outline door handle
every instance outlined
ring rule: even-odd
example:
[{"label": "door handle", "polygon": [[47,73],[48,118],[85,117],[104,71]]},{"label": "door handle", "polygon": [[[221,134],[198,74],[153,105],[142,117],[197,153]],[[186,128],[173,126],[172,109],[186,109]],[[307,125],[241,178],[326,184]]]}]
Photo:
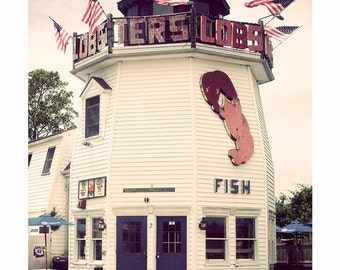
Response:
[{"label": "door handle", "polygon": [[157,252],[156,257],[156,259],[159,259],[160,257],[159,252]]}]

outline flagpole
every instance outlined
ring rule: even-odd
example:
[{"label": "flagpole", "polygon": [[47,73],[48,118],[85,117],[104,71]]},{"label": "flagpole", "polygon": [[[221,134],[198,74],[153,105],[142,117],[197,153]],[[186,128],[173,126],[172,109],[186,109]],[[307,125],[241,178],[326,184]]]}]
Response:
[{"label": "flagpole", "polygon": [[277,17],[273,15],[272,14],[272,18],[266,23],[263,25],[266,25],[270,22],[275,18]]},{"label": "flagpole", "polygon": [[258,23],[259,21],[263,21],[261,20],[269,17],[274,15],[271,14],[266,16],[265,16],[258,19]]},{"label": "flagpole", "polygon": [[288,37],[282,41],[277,45],[273,48],[273,50],[279,46],[284,42],[287,40],[301,28],[303,26],[299,26],[295,31],[288,35]]},{"label": "flagpole", "polygon": [[264,18],[266,18],[270,16],[273,16],[268,22],[263,25],[267,25],[270,22],[275,18],[278,18],[280,20],[284,20],[284,19],[281,15],[282,12],[296,0],[292,0],[292,2],[285,7],[279,12],[281,13],[275,14],[271,14],[267,16],[263,17],[258,20],[260,20]]}]

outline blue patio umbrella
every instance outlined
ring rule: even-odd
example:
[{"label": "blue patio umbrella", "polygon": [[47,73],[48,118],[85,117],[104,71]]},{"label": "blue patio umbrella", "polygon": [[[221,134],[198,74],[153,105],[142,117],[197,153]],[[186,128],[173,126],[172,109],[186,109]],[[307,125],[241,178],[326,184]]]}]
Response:
[{"label": "blue patio umbrella", "polygon": [[312,232],[312,228],[308,226],[303,225],[301,222],[297,221],[292,221],[291,223],[283,227],[280,232],[285,233],[291,233],[304,232],[308,233]]},{"label": "blue patio umbrella", "polygon": [[45,260],[46,270],[48,269],[47,264],[47,246],[46,227],[56,226],[60,226],[64,225],[67,226],[74,225],[62,219],[55,217],[52,216],[48,214],[43,214],[45,215],[41,215],[35,218],[29,218],[28,221],[28,226],[42,226],[46,229],[44,229],[45,239]]},{"label": "blue patio umbrella", "polygon": [[276,232],[280,232],[282,228],[278,226],[276,226]]},{"label": "blue patio umbrella", "polygon": [[73,225],[73,224],[66,221],[62,219],[55,217],[52,216],[48,214],[43,214],[45,215],[40,215],[39,217],[33,218],[29,218],[28,221],[28,225],[31,226],[59,226],[64,225],[68,226]]}]

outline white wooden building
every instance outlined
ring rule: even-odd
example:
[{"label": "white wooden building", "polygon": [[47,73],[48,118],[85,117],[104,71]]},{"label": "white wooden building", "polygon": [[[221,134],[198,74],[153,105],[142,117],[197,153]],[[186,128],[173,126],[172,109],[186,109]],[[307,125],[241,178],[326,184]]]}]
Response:
[{"label": "white wooden building", "polygon": [[[69,170],[76,132],[76,128],[62,133],[33,141],[28,144],[28,218],[34,218],[44,214],[49,213],[54,209],[58,215],[68,220],[68,215],[69,181],[70,177]],[[28,269],[36,269],[45,267],[45,257],[40,256],[39,252],[45,244],[44,239],[44,234],[41,228],[33,226],[28,226]],[[65,255],[68,251],[68,231],[66,227],[61,226],[58,230],[54,231],[50,230],[47,236],[47,251],[48,263],[52,260],[53,256]]]},{"label": "white wooden building", "polygon": [[[140,15],[137,22],[127,17],[114,23],[124,31],[120,37],[130,35],[129,44],[109,44],[90,53],[91,40],[88,34],[74,37],[74,67],[71,73],[87,83],[80,97],[82,104],[72,158],[70,184],[69,221],[76,225],[69,228],[69,269],[76,270],[97,269],[122,270],[129,269],[168,270],[233,269],[237,268],[263,270],[272,269],[276,259],[275,242],[275,204],[273,167],[258,85],[274,79],[268,58],[264,57],[265,50],[258,52],[250,46],[242,50],[235,40],[230,47],[209,44],[208,33],[203,32],[197,33],[202,42],[190,40],[192,16],[198,16],[194,22],[202,26],[211,6],[206,0],[195,1],[197,14],[192,12],[181,17],[164,16],[160,7],[150,1],[122,1],[117,4],[125,16]],[[212,110],[204,93],[203,75],[215,71],[227,75],[234,86],[252,137],[253,151],[245,161],[237,165],[228,155],[229,150],[239,147],[241,141],[236,142],[229,135],[228,124],[219,114]],[[110,42],[109,22],[98,28],[97,39],[105,32],[106,42]],[[150,32],[155,26],[161,30],[154,34],[155,43],[145,41],[144,30]],[[162,41],[161,36],[175,37],[186,36],[187,29],[189,39],[176,42]],[[151,14],[141,14],[137,4],[152,3]],[[225,1],[210,1],[222,5],[222,15],[229,14],[229,8]],[[231,26],[249,30],[254,26],[230,23]],[[227,25],[231,22],[213,21],[214,28],[221,23]],[[224,94],[224,101],[220,101],[220,106],[229,102]],[[176,26],[176,30],[171,30],[171,23]]]}]

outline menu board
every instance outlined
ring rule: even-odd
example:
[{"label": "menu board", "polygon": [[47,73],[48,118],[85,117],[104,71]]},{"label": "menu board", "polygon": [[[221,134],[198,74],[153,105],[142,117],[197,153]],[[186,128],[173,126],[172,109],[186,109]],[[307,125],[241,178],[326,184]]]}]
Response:
[{"label": "menu board", "polygon": [[78,199],[86,199],[93,198],[102,197],[106,196],[106,177],[98,177],[100,178],[95,178],[83,180],[79,181],[78,188]]}]

